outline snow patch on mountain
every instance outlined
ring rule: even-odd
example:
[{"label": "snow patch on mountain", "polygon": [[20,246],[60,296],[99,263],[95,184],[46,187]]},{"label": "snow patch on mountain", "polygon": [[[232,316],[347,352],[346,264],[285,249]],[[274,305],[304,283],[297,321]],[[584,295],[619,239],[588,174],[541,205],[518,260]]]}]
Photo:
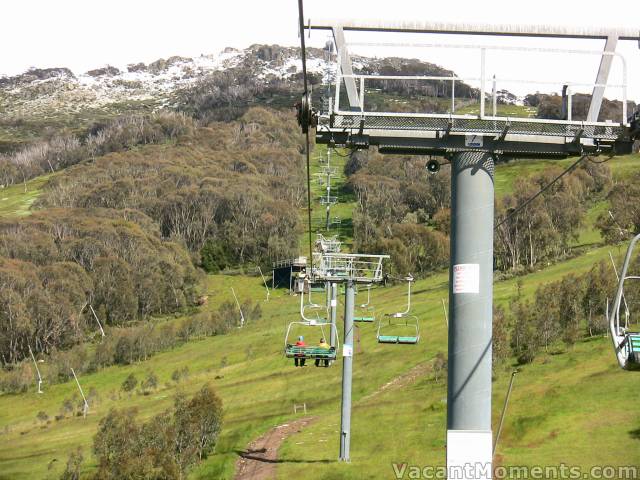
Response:
[{"label": "snow patch on mountain", "polygon": [[[99,108],[123,102],[150,101],[159,106],[166,105],[177,90],[189,87],[212,73],[239,68],[249,69],[256,78],[266,80],[273,78],[292,79],[302,71],[298,49],[285,47],[255,45],[243,50],[229,48],[217,53],[190,58],[176,56],[146,64],[142,63],[120,66],[106,65],[77,75],[66,68],[44,69],[34,69],[17,76],[0,78],[0,96],[5,106],[5,113],[26,116],[58,113],[62,110],[69,113],[78,112],[84,109]],[[321,74],[325,69],[324,59],[310,54],[308,61],[308,72]]]}]

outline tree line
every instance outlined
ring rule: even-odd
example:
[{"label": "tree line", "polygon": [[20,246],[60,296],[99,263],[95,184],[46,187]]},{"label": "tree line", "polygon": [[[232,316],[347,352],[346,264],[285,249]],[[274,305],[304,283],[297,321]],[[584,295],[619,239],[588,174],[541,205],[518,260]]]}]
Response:
[{"label": "tree line", "polygon": [[[601,335],[607,332],[606,309],[608,303],[614,295],[617,283],[613,269],[607,262],[601,261],[593,266],[589,271],[582,275],[570,274],[557,281],[540,285],[531,299],[525,299],[521,291],[522,283],[518,282],[518,292],[510,301],[508,314],[501,310],[494,316],[494,356],[499,360],[514,356],[519,364],[531,363],[542,351],[549,352],[570,347],[583,338]],[[628,297],[637,299],[638,287],[629,288]]]},{"label": "tree line", "polygon": [[[425,169],[427,158],[421,157],[383,156],[374,151],[353,153],[345,165],[345,172],[348,177],[347,189],[356,197],[356,207],[353,214],[354,249],[358,251],[391,253],[394,270],[401,274],[411,273],[422,275],[446,266],[449,254],[448,243],[450,224],[450,168],[446,163],[436,175],[428,174]],[[620,198],[622,202],[634,187],[626,188],[622,182],[613,187],[610,169],[606,164],[586,160],[537,199],[521,209],[525,202],[563,171],[561,167],[548,167],[541,173],[515,179],[512,191],[496,201],[496,222],[508,219],[496,229],[494,251],[496,268],[501,271],[516,272],[536,267],[542,262],[555,261],[568,257],[583,225],[588,206],[600,200]],[[620,214],[623,223],[630,214]]]},{"label": "tree line", "polygon": [[142,145],[162,143],[168,141],[175,141],[179,136],[191,133],[195,126],[191,118],[181,113],[163,111],[149,115],[126,115],[106,121],[92,123],[83,134],[74,134],[63,131],[43,137],[13,152],[0,155],[0,185],[5,186],[23,182],[40,175],[57,171],[90,159],[112,152],[127,150]]},{"label": "tree line", "polygon": [[[583,338],[607,333],[606,309],[613,299],[618,285],[614,269],[607,261],[598,262],[586,273],[581,275],[569,274],[558,281],[542,285],[536,291],[532,299],[528,300],[522,295],[519,284],[516,296],[510,301],[510,313],[500,312],[494,316],[494,345],[498,345],[500,357],[504,358],[511,354],[522,364],[531,362],[543,351],[571,346]],[[606,243],[615,244],[627,240],[640,231],[640,217],[638,213],[640,174],[635,174],[614,183],[603,197],[607,200],[607,209],[598,216],[596,225]],[[640,301],[640,282],[630,281],[625,284],[625,306],[632,314],[629,321],[638,323],[633,314]],[[640,262],[637,258],[630,266],[630,272],[637,272],[640,267]],[[603,171],[599,165],[598,170]]]},{"label": "tree line", "polygon": [[588,207],[598,200],[605,200],[612,185],[611,173],[608,165],[585,160],[569,174],[565,176],[536,199],[522,208],[525,203],[563,171],[561,167],[550,167],[538,174],[516,179],[511,192],[500,199],[496,206],[496,220],[502,224],[495,230],[494,251],[497,269],[504,271],[516,271],[534,268],[542,262],[559,260],[569,255],[571,245],[577,240],[580,229],[583,225]]},{"label": "tree line", "polygon": [[[525,104],[537,108],[537,118],[552,119],[568,119],[567,111],[568,105],[563,105],[563,96],[556,94],[548,94],[537,93],[526,95],[524,100]],[[622,121],[623,105],[621,101],[603,98],[602,103],[598,117],[598,121],[603,122],[610,120],[618,123]],[[572,119],[578,121],[586,121],[592,96],[589,94],[574,94],[572,97]],[[629,116],[635,110],[636,104],[632,101],[627,102]]]},{"label": "tree line", "polygon": [[96,330],[93,311],[104,325],[121,325],[139,318],[178,311],[195,302],[198,276],[185,249],[177,243],[162,240],[148,217],[136,211],[96,209],[51,209],[38,211],[27,218],[0,220],[0,342],[3,364],[15,362],[28,355],[29,345],[34,351],[49,353],[53,349],[67,348],[81,341],[88,329]]},{"label": "tree line", "polygon": [[446,221],[441,221],[447,214],[450,204],[450,175],[444,168],[440,175],[428,175],[425,168],[426,158],[410,156],[383,156],[372,150],[367,152],[355,152],[345,164],[345,172],[348,177],[347,189],[356,196],[356,207],[353,213],[354,251],[377,253],[389,253],[394,271],[399,274],[412,273],[420,276],[444,266],[448,258],[448,226]]},{"label": "tree line", "polygon": [[266,264],[275,259],[293,256],[297,248],[298,210],[304,202],[304,169],[300,160],[301,142],[292,118],[282,113],[257,108],[248,111],[238,122],[219,122],[197,130],[193,136],[185,136],[174,146],[152,146],[135,151],[115,153],[98,158],[92,163],[69,169],[65,175],[53,178],[46,187],[46,193],[39,204],[43,207],[131,209],[143,212],[157,224],[163,238],[172,239],[186,246],[199,264],[201,254],[209,258],[205,266],[210,271],[247,262]]},{"label": "tree line", "polygon": [[[121,326],[147,317],[180,311],[196,303],[199,275],[194,265],[212,271],[249,263],[267,265],[272,261],[297,254],[298,208],[304,204],[304,168],[301,161],[301,143],[292,119],[284,113],[252,108],[238,122],[219,122],[193,130],[173,129],[171,121],[163,127],[179,138],[176,142],[160,144],[141,129],[131,142],[149,142],[141,148],[130,145],[123,152],[121,140],[127,136],[107,135],[104,145],[115,142],[90,161],[66,167],[65,175],[54,175],[48,182],[32,216],[0,220],[0,363],[9,365],[28,357],[30,346],[36,354],[68,349],[87,339],[87,333],[97,329],[94,313],[104,326]],[[111,123],[110,131],[132,123]],[[157,116],[155,126],[164,117]]]}]

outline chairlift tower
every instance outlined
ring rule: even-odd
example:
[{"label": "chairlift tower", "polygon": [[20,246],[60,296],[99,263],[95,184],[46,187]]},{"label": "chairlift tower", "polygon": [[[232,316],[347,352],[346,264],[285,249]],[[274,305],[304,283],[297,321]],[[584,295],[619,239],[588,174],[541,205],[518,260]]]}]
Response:
[{"label": "chairlift tower", "polygon": [[311,271],[311,278],[315,281],[323,281],[331,284],[331,320],[335,325],[335,309],[337,305],[337,289],[338,283],[344,283],[345,289],[344,333],[342,348],[343,358],[342,393],[340,441],[340,448],[339,461],[350,462],[350,441],[352,381],[354,348],[354,322],[355,284],[369,284],[383,282],[382,268],[384,259],[389,259],[389,255],[375,255],[336,253],[316,253]]},{"label": "chairlift tower", "polygon": [[72,373],[83,400],[83,417],[86,418],[89,409],[89,405],[83,390],[81,386],[77,376],[73,368],[70,369]]},{"label": "chairlift tower", "polygon": [[320,196],[320,204],[326,206],[325,223],[325,228],[328,232],[331,226],[331,222],[330,211],[332,206],[338,203],[338,197],[331,194],[332,187],[331,183],[333,178],[337,177],[337,168],[332,166],[331,165],[331,150],[328,147],[321,171],[315,174],[318,178],[319,185],[325,187],[325,193]]},{"label": "chairlift tower", "polygon": [[244,326],[245,322],[245,318],[240,304],[234,289],[235,288],[231,287],[231,290],[237,307],[240,315],[240,323],[238,328],[242,328]]},{"label": "chairlift tower", "polygon": [[[635,140],[640,138],[640,113],[629,117],[627,110],[627,69],[625,59],[614,50],[620,40],[640,40],[639,30],[613,30],[602,28],[568,28],[548,26],[448,24],[421,22],[403,22],[315,21],[301,22],[305,29],[331,31],[336,49],[336,71],[332,102],[324,102],[321,111],[314,109],[306,92],[298,108],[298,119],[304,133],[316,127],[316,143],[356,150],[376,147],[380,153],[445,156],[451,163],[451,225],[450,248],[447,434],[447,469],[464,479],[492,478],[491,390],[494,193],[494,161],[502,157],[563,159],[569,156],[628,154]],[[422,44],[426,47],[466,49],[477,54],[479,73],[474,79],[455,76],[399,76],[354,74],[348,46],[373,44],[347,44],[345,32],[361,32],[471,35],[483,38],[514,37],[604,40],[604,50],[570,50],[486,45],[479,41],[469,44]],[[570,56],[574,62],[593,54],[601,59],[594,83],[540,82],[535,84],[564,90],[566,117],[560,120],[498,115],[496,95],[500,85],[509,82],[530,83],[530,79],[517,80],[497,78],[487,72],[487,56],[499,50],[559,53]],[[367,108],[366,87],[386,81],[437,82],[450,84],[451,105],[447,113],[381,111]],[[456,114],[456,86],[465,81],[479,83],[479,114]],[[606,87],[618,89],[622,97],[622,116],[605,122],[597,121]],[[351,357],[345,356],[343,388],[343,433],[347,446],[341,445],[341,460],[349,460],[348,439],[349,418],[345,412],[345,402],[350,401]],[[572,97],[583,87],[592,88],[592,98],[586,121],[572,118]],[[352,318],[354,278],[337,276],[346,283],[345,344],[352,344]],[[617,84],[607,83],[613,60],[621,62],[623,81]],[[481,466],[469,472],[464,468],[469,465]],[[491,100],[491,111],[487,112],[487,99]],[[320,270],[328,277],[330,269]],[[410,43],[394,45],[415,47]]]},{"label": "chairlift tower", "polygon": [[41,387],[43,382],[41,374],[37,364],[37,362],[30,346],[29,344],[28,346],[29,352],[33,362],[38,378],[38,389],[37,393],[41,394],[43,393]]}]

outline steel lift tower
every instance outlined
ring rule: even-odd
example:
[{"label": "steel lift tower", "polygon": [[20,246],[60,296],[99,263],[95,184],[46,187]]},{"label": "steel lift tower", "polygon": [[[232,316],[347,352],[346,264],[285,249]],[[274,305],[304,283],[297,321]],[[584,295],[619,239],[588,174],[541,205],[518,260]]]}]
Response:
[{"label": "steel lift tower", "polygon": [[[337,68],[333,100],[319,112],[312,106],[310,95],[305,93],[298,107],[298,120],[304,132],[316,127],[316,143],[353,149],[367,149],[373,146],[381,153],[445,156],[451,163],[451,218],[449,299],[450,311],[448,357],[447,467],[450,475],[464,479],[492,478],[491,392],[493,247],[494,213],[494,160],[501,158],[562,158],[587,155],[617,155],[630,153],[634,140],[640,138],[640,119],[638,114],[629,116],[627,110],[627,73],[624,58],[615,51],[618,42],[624,40],[640,41],[640,31],[617,31],[595,28],[564,28],[544,26],[446,24],[422,22],[390,23],[347,21],[313,21],[304,22],[304,29],[331,31],[336,46]],[[555,86],[564,91],[566,117],[562,120],[499,116],[496,109],[496,84],[505,81],[487,73],[486,55],[497,50],[510,50],[562,52],[558,49],[538,49],[485,45],[481,41],[495,37],[539,37],[565,39],[599,39],[604,41],[604,50],[565,51],[575,62],[587,55],[598,55],[600,62],[595,81],[587,85],[593,93],[588,115],[585,121],[572,119],[572,95],[588,84],[562,83]],[[482,38],[470,45],[450,44],[450,48],[464,48],[477,52],[479,73],[474,79],[455,76],[393,76],[354,74],[349,48],[344,35],[349,32],[380,32],[469,35]],[[448,113],[374,111],[367,109],[366,86],[384,81],[450,82],[451,107]],[[455,87],[464,81],[480,83],[479,114],[455,114]],[[598,116],[606,87],[621,90],[623,104],[621,117],[600,123]],[[608,82],[612,62],[617,59],[622,62],[623,82],[615,85]],[[492,100],[491,112],[487,111],[487,99]],[[352,305],[353,301],[347,293],[346,305]],[[347,292],[352,288],[347,280]],[[448,48],[440,42],[437,47]]]},{"label": "steel lift tower", "polygon": [[389,259],[389,255],[354,254],[334,252],[320,252],[314,255],[314,265],[311,271],[311,278],[317,281],[330,282],[332,295],[331,304],[331,314],[332,324],[335,325],[335,319],[337,287],[338,283],[343,283],[345,287],[344,336],[342,349],[343,358],[341,418],[339,461],[350,462],[351,417],[353,364],[354,350],[354,325],[355,285],[360,284],[370,284],[383,282],[383,261]]}]

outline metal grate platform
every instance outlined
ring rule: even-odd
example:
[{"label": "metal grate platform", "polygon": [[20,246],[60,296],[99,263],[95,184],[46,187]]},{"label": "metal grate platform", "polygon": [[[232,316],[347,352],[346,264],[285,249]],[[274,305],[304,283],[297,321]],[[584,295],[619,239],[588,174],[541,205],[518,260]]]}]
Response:
[{"label": "metal grate platform", "polygon": [[624,134],[624,128],[618,124],[604,125],[589,124],[584,122],[544,122],[528,121],[520,119],[500,118],[483,119],[471,117],[464,118],[456,117],[434,117],[405,115],[397,116],[353,113],[355,114],[337,113],[329,117],[323,117],[328,120],[328,127],[339,129],[368,129],[406,131],[436,131],[452,133],[471,133],[500,135],[505,134],[570,137],[574,138],[578,135],[582,138],[605,140],[615,140]]},{"label": "metal grate platform", "polygon": [[314,281],[331,281],[335,282],[352,281],[358,283],[364,283],[381,282],[383,278],[382,264],[385,259],[390,259],[389,255],[347,254],[349,253],[316,253],[314,256],[314,269],[311,276]]}]

